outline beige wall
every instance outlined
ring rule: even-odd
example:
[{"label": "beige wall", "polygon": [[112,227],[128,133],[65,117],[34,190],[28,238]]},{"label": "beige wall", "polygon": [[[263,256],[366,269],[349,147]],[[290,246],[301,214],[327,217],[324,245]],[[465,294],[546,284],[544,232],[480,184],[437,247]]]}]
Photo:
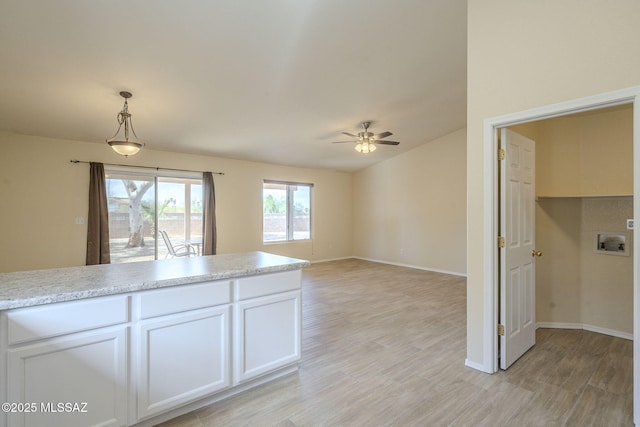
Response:
[{"label": "beige wall", "polygon": [[640,2],[633,0],[618,0],[613,3],[596,0],[574,0],[556,1],[468,0],[468,10],[467,199],[468,224],[467,301],[467,360],[473,365],[488,366],[493,362],[484,360],[483,348],[486,339],[483,328],[484,310],[483,281],[485,265],[484,242],[495,236],[484,236],[484,219],[483,121],[488,118],[611,91],[640,85],[640,57],[637,53],[640,30],[636,20],[640,14]]},{"label": "beige wall", "polygon": [[[633,334],[633,261],[632,252],[634,247],[632,233],[626,231],[626,218],[633,218],[633,197],[601,198],[583,198],[583,209],[581,225],[580,245],[582,289],[581,308],[581,324],[629,334]],[[629,256],[617,256],[594,253],[594,235],[599,232],[608,232],[627,233],[628,244],[630,249]]]},{"label": "beige wall", "polygon": [[355,173],[353,181],[354,213],[353,245],[355,256],[376,260],[465,275],[466,271],[466,217],[465,213],[466,163],[466,129],[462,129],[387,160]]},{"label": "beige wall", "polygon": [[604,111],[573,115],[535,122],[536,158],[536,195],[541,196],[565,197],[571,196],[632,195],[633,191],[633,109],[628,106],[623,109],[608,109]]},{"label": "beige wall", "polygon": [[[216,188],[218,239],[218,253],[226,253],[259,250],[312,260],[322,260],[351,256],[352,180],[351,174],[325,170],[297,168],[211,157],[155,151],[147,148],[134,157],[126,159],[114,153],[104,144],[68,141],[4,133],[0,133],[0,233],[2,245],[0,260],[0,272],[83,265],[85,259],[86,225],[75,225],[76,217],[86,218],[88,200],[88,164],[70,164],[69,159],[195,170],[223,171],[225,176],[214,176]],[[264,245],[262,241],[262,182],[264,178],[271,179],[315,183],[312,194],[313,224],[313,241]]]},{"label": "beige wall", "polygon": [[536,320],[540,323],[572,324],[609,331],[613,333],[633,334],[633,261],[632,256],[619,256],[594,253],[594,235],[599,232],[626,233],[631,254],[633,250],[633,235],[625,229],[626,219],[633,216],[632,197],[599,197],[595,198],[547,198],[538,200],[536,214],[536,248],[543,251],[543,257],[536,260]]},{"label": "beige wall", "polygon": [[[463,129],[354,174],[316,169],[297,168],[203,156],[164,152],[146,148],[133,158],[126,159],[113,153],[105,144],[60,140],[0,132],[0,234],[3,243],[0,272],[84,265],[87,225],[76,225],[75,219],[87,217],[88,164],[70,164],[69,159],[195,170],[223,171],[225,176],[215,176],[218,230],[218,253],[259,250],[316,261],[354,256],[465,275],[466,258],[465,173],[466,130]],[[313,183],[313,241],[266,245],[262,244],[261,185],[264,178]]]},{"label": "beige wall", "polygon": [[556,199],[540,199],[536,204],[536,249],[543,251],[543,257],[536,259],[536,322],[571,323],[576,324],[583,323],[581,315],[582,287],[581,260],[581,240],[582,198],[560,198]]}]

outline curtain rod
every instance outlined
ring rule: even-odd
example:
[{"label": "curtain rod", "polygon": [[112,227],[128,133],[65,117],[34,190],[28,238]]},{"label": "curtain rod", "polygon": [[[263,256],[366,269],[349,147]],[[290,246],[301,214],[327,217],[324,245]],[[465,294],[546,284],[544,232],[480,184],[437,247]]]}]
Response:
[{"label": "curtain rod", "polygon": [[[112,166],[129,167],[152,169],[157,171],[164,170],[172,171],[189,172],[196,172],[201,173],[204,171],[197,171],[181,169],[166,168],[154,167],[136,166],[130,165],[116,164],[104,163],[104,165]],[[88,164],[92,162],[71,159],[70,162],[75,164],[80,163]],[[212,174],[219,175],[225,175],[225,172],[211,172]]]}]

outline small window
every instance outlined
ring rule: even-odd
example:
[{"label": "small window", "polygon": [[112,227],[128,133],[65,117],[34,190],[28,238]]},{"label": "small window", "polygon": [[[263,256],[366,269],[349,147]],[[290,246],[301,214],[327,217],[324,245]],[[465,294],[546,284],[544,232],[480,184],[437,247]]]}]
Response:
[{"label": "small window", "polygon": [[311,192],[312,184],[293,183],[270,181],[265,180],[263,184],[263,243],[302,240],[311,240]]}]

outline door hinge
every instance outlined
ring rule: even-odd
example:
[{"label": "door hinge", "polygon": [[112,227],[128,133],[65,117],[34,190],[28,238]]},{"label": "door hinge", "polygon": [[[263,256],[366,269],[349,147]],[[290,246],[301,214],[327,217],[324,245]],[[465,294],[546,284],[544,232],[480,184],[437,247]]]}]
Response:
[{"label": "door hinge", "polygon": [[498,248],[504,248],[505,246],[505,241],[504,237],[500,236],[498,238]]},{"label": "door hinge", "polygon": [[505,334],[505,332],[504,325],[500,324],[498,324],[497,327],[498,336],[504,336]]},{"label": "door hinge", "polygon": [[501,148],[499,148],[498,151],[498,159],[499,161],[503,161],[505,158],[505,150]]}]

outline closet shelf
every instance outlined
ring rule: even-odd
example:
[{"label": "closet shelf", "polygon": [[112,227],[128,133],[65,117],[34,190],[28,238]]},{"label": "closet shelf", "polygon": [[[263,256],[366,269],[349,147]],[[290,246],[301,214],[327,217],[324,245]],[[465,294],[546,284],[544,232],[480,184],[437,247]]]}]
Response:
[{"label": "closet shelf", "polygon": [[549,199],[570,198],[614,198],[633,197],[633,194],[606,194],[604,195],[536,195],[536,200],[543,199]]}]

